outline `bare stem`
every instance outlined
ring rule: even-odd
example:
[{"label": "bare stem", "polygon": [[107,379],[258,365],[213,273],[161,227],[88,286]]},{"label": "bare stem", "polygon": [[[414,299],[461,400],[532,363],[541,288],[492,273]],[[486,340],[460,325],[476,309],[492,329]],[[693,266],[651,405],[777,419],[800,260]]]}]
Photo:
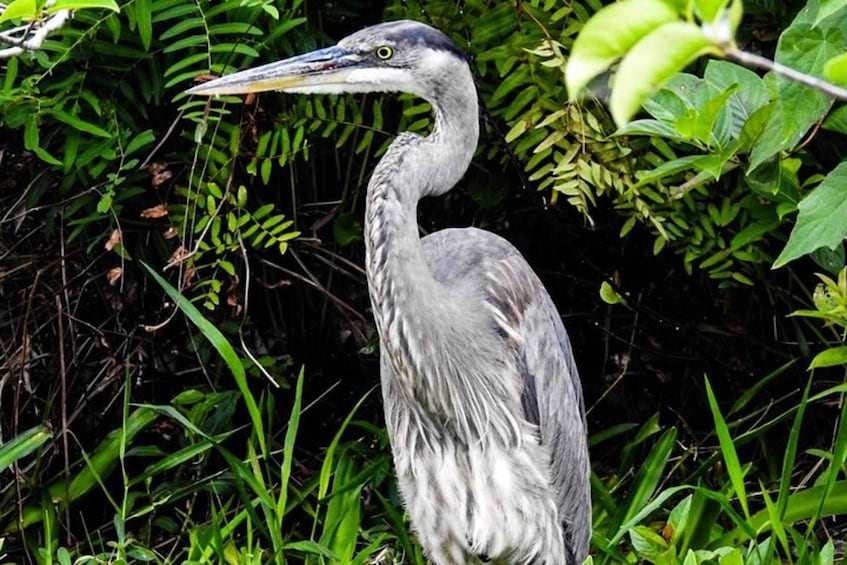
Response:
[{"label": "bare stem", "polygon": [[838,86],[819,78],[809,75],[766,58],[734,47],[726,48],[724,53],[727,59],[733,60],[749,67],[761,68],[775,73],[791,80],[821,91],[835,98],[847,101],[847,89]]}]

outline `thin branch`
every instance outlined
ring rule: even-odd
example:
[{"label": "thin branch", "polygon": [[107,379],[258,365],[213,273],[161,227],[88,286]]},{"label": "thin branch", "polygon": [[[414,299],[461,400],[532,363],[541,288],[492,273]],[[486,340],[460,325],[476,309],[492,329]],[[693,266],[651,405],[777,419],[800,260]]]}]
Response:
[{"label": "thin branch", "polygon": [[835,98],[847,101],[847,89],[835,85],[822,79],[809,75],[766,58],[731,46],[724,51],[726,58],[737,62],[749,67],[762,68],[804,85],[821,91]]},{"label": "thin branch", "polygon": [[22,31],[23,26],[4,32],[0,32],[0,42],[13,46],[0,50],[0,59],[13,57],[28,51],[33,51],[40,48],[48,35],[64,26],[71,17],[71,10],[59,10],[48,18],[38,23],[34,22],[26,27],[23,37],[15,37],[14,33]]}]

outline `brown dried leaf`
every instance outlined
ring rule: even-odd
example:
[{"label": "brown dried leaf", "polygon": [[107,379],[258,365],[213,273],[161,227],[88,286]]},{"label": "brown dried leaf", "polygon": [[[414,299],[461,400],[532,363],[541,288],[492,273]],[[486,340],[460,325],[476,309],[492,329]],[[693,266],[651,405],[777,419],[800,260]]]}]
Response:
[{"label": "brown dried leaf", "polygon": [[168,211],[166,205],[161,204],[156,206],[143,210],[140,215],[142,218],[151,219],[160,218],[168,215]]},{"label": "brown dried leaf", "polygon": [[164,162],[153,162],[147,167],[148,171],[151,175],[155,175],[167,169],[168,164]]},{"label": "brown dried leaf", "polygon": [[205,74],[201,74],[194,77],[194,83],[203,83],[219,78],[217,75],[206,73]]},{"label": "brown dried leaf", "polygon": [[104,246],[107,251],[111,251],[117,244],[121,242],[122,235],[121,230],[116,228],[113,231]]},{"label": "brown dried leaf", "polygon": [[240,315],[242,311],[242,307],[238,300],[237,296],[233,293],[229,293],[226,300],[228,305],[234,308],[236,315]]},{"label": "brown dried leaf", "polygon": [[190,267],[185,270],[183,277],[183,281],[186,286],[190,286],[191,282],[195,279],[197,272],[196,268]]},{"label": "brown dried leaf", "polygon": [[157,188],[172,178],[172,173],[170,170],[166,170],[153,176],[151,182],[153,187]]},{"label": "brown dried leaf", "polygon": [[165,268],[170,268],[180,264],[190,255],[184,246],[179,246],[174,252],[169,259]]},{"label": "brown dried leaf", "polygon": [[123,272],[121,267],[114,267],[107,272],[107,278],[109,286],[115,286],[121,277]]}]

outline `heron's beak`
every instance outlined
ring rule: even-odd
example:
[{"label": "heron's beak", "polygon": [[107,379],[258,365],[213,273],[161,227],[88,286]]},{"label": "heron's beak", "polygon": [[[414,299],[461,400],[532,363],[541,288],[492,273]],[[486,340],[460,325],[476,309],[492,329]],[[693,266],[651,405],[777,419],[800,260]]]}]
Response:
[{"label": "heron's beak", "polygon": [[225,76],[199,85],[187,90],[187,94],[212,95],[223,95],[259,92],[274,90],[285,91],[315,92],[320,91],[333,92],[346,83],[351,70],[361,61],[361,56],[349,50],[337,46],[333,46]]}]

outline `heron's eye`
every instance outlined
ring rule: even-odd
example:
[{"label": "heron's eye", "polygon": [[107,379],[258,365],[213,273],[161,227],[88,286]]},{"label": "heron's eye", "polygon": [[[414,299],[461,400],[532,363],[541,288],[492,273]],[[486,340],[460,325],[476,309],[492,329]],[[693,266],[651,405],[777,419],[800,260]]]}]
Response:
[{"label": "heron's eye", "polygon": [[386,60],[391,58],[394,54],[394,49],[389,46],[381,46],[376,48],[375,53],[378,58],[382,60]]}]

